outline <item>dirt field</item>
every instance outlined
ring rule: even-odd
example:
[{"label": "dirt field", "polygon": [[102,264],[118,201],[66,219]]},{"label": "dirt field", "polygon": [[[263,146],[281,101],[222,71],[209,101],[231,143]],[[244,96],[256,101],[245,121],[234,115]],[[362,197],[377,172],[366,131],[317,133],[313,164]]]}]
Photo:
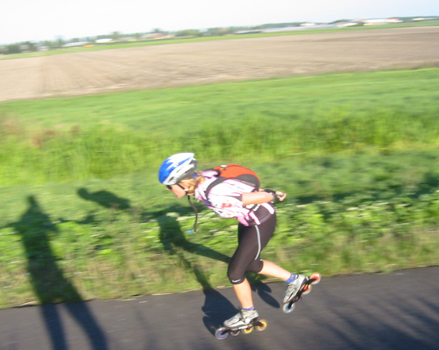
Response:
[{"label": "dirt field", "polygon": [[61,55],[0,61],[0,101],[91,94],[137,89],[148,89],[220,82],[336,72],[369,71],[400,68],[439,67],[439,27],[423,27],[419,28],[385,29],[363,31],[297,35],[287,36],[154,46],[68,54]]}]

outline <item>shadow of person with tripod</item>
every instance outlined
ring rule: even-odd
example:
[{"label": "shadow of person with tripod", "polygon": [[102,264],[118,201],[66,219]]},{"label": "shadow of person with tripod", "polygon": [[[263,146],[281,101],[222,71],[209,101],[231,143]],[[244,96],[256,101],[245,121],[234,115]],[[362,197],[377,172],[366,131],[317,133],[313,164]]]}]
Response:
[{"label": "shadow of person with tripod", "polygon": [[72,317],[84,331],[93,350],[104,350],[108,349],[107,341],[103,332],[90,310],[75,287],[64,275],[62,270],[57,263],[57,259],[52,250],[50,243],[50,235],[59,233],[56,226],[52,224],[50,218],[42,209],[35,196],[27,197],[28,209],[23,213],[18,221],[7,225],[20,235],[27,260],[27,269],[32,286],[41,306],[41,314],[51,341],[53,350],[65,350],[69,348],[66,337],[66,333],[60,313],[60,308],[65,308]]}]

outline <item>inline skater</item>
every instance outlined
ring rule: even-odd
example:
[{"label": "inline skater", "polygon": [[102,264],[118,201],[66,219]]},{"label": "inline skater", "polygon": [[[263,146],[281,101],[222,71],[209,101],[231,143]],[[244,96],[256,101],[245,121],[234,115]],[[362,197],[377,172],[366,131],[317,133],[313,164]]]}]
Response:
[{"label": "inline skater", "polygon": [[159,170],[159,181],[178,198],[186,196],[192,196],[201,201],[220,216],[224,218],[235,218],[239,221],[238,228],[238,246],[229,264],[227,273],[241,307],[240,313],[223,322],[225,326],[231,328],[249,324],[259,316],[254,306],[251,287],[244,274],[248,271],[280,279],[286,282],[287,286],[283,301],[285,303],[293,298],[307,279],[304,275],[294,274],[271,262],[260,258],[261,252],[272,236],[276,225],[276,214],[273,203],[286,199],[286,194],[279,191],[263,190],[259,188],[259,178],[250,170],[250,174],[229,178],[224,178],[221,172],[226,166],[196,172],[197,162],[193,153],[178,153],[167,158],[162,164]]}]

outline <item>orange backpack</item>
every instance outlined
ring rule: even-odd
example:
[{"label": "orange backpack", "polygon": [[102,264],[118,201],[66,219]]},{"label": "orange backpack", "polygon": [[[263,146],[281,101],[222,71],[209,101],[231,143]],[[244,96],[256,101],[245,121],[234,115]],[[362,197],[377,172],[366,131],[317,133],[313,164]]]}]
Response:
[{"label": "orange backpack", "polygon": [[217,173],[217,179],[214,181],[207,187],[206,191],[207,195],[210,192],[211,188],[228,179],[234,179],[245,183],[251,185],[255,187],[256,191],[260,189],[260,180],[255,172],[245,167],[239,165],[233,164],[225,165],[218,166],[207,170],[215,170]]}]

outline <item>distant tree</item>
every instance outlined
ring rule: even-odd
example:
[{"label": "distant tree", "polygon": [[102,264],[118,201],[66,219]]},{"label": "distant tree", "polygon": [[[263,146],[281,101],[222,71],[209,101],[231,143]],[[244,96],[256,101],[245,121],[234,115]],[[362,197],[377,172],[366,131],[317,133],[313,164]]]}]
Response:
[{"label": "distant tree", "polygon": [[56,40],[56,42],[55,47],[59,48],[63,46],[65,43],[65,42],[62,37],[58,37]]},{"label": "distant tree", "polygon": [[7,54],[14,54],[21,53],[20,44],[11,44],[6,46],[7,52]]},{"label": "distant tree", "polygon": [[185,30],[179,31],[175,33],[176,37],[197,37],[202,35],[199,30],[193,29],[189,29]]},{"label": "distant tree", "polygon": [[210,36],[221,36],[226,35],[234,32],[233,31],[231,28],[222,28],[218,27],[220,28],[210,28],[207,30],[207,34]]},{"label": "distant tree", "polygon": [[112,33],[111,37],[113,40],[117,40],[121,38],[121,33],[117,31],[116,31]]},{"label": "distant tree", "polygon": [[327,24],[335,24],[340,23],[349,22],[352,20],[346,19],[341,19],[334,21]]},{"label": "distant tree", "polygon": [[43,41],[42,44],[50,49],[52,49],[57,45],[52,41]]},{"label": "distant tree", "polygon": [[28,41],[28,42],[25,43],[28,45],[28,51],[34,52],[38,51],[38,47],[37,43]]}]

